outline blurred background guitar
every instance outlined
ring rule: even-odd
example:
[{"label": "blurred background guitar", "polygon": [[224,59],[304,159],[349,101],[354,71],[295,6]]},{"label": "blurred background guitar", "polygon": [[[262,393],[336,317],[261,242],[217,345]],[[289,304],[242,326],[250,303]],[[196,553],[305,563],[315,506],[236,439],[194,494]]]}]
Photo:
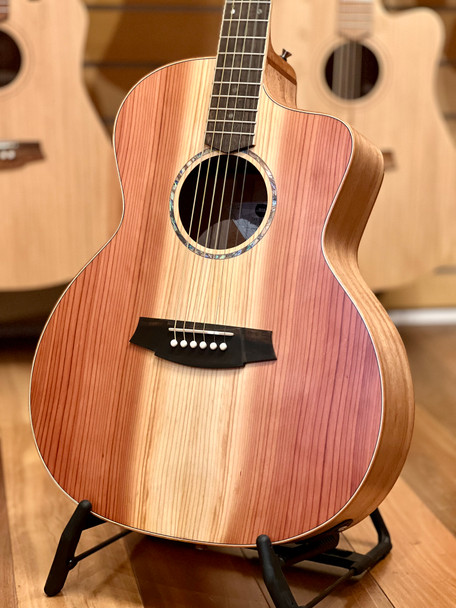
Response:
[{"label": "blurred background guitar", "polygon": [[349,122],[379,146],[384,156],[386,173],[382,188],[360,244],[359,257],[360,269],[372,289],[378,292],[406,284],[454,258],[456,254],[456,150],[437,104],[435,89],[435,78],[443,43],[443,30],[441,20],[433,11],[424,8],[393,14],[386,12],[379,0],[332,0],[322,3],[317,0],[277,0],[273,20],[273,42],[277,48],[287,48],[292,54],[288,62],[296,69],[298,84],[298,106],[330,113]]},{"label": "blurred background guitar", "polygon": [[[26,290],[38,290],[66,283],[100,247],[115,228],[120,218],[120,204],[115,167],[109,138],[90,101],[82,80],[83,45],[87,24],[86,10],[79,0],[2,0],[0,4],[0,197],[2,208],[2,221],[0,225],[0,292],[9,294]],[[33,307],[36,302],[35,298],[28,302]]]}]

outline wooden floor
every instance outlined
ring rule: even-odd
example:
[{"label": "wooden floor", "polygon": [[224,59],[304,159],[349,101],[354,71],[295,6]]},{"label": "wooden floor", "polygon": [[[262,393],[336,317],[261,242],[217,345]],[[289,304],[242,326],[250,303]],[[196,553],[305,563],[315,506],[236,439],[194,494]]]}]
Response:
[{"label": "wooden floor", "polygon": [[[70,574],[62,593],[52,599],[43,594],[43,587],[61,531],[74,510],[74,505],[56,486],[46,472],[35,449],[28,419],[28,384],[32,354],[31,347],[8,347],[0,351],[0,432],[1,450],[0,489],[0,604],[6,608],[73,608],[144,607],[151,608],[259,608],[274,605],[267,597],[253,552],[246,550],[215,550],[152,539],[134,533],[84,560]],[[415,433],[409,457],[400,479],[380,509],[390,531],[394,546],[389,556],[357,582],[351,582],[321,603],[322,608],[443,608],[456,606],[456,468],[456,327],[413,328],[401,331],[408,351],[415,385],[417,406]],[[305,604],[323,587],[334,580],[335,572],[305,565],[287,570],[298,603]],[[343,546],[366,552],[373,544],[375,535],[367,519],[344,535]],[[81,552],[119,530],[115,525],[104,524],[83,533],[79,548]]]}]

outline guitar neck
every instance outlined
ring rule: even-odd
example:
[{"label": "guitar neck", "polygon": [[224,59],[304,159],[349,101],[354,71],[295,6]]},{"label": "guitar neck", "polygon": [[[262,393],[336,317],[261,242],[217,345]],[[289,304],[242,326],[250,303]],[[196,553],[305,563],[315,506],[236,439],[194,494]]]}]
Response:
[{"label": "guitar neck", "polygon": [[266,57],[271,0],[227,0],[225,4],[209,113],[206,130],[205,143],[211,148],[228,153],[252,146],[254,141],[257,111]]},{"label": "guitar neck", "polygon": [[9,8],[9,0],[0,0],[0,22],[4,21],[8,18]]},{"label": "guitar neck", "polygon": [[340,36],[353,40],[360,40],[367,37],[372,33],[373,13],[373,0],[339,0],[338,19],[338,32]]}]

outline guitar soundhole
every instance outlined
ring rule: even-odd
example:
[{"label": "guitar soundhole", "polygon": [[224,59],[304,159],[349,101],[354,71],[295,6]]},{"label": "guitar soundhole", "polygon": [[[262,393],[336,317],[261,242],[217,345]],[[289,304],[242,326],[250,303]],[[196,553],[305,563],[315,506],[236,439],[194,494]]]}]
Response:
[{"label": "guitar soundhole", "polygon": [[351,41],[337,47],[329,57],[325,67],[325,78],[328,86],[334,94],[343,99],[356,99],[361,98],[368,94],[373,89],[377,82],[380,74],[379,64],[375,55],[368,47],[357,42]]},{"label": "guitar soundhole", "polygon": [[0,87],[8,86],[17,76],[21,67],[21,54],[19,48],[14,40],[7,34],[3,31],[0,30]]},{"label": "guitar soundhole", "polygon": [[[238,255],[258,242],[270,225],[275,207],[275,186],[266,169],[263,174],[260,170],[261,165],[251,162],[247,154],[220,154],[210,155],[206,153],[206,158],[202,155],[195,156],[181,172],[176,180],[171,197],[171,218],[176,231],[183,242],[196,253],[208,257],[221,258]],[[175,220],[174,196],[177,189],[178,195],[178,214],[181,231]],[[254,154],[248,153],[253,158]]]}]

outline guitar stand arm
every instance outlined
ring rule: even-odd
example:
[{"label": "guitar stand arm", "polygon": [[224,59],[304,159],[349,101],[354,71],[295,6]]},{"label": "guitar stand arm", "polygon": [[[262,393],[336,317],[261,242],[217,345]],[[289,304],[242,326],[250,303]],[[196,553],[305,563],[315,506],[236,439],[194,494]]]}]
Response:
[{"label": "guitar stand arm", "polygon": [[[368,553],[362,554],[336,548],[339,538],[339,533],[335,531],[330,531],[321,536],[299,543],[274,547],[266,534],[258,537],[256,543],[262,569],[263,578],[272,600],[276,608],[311,608],[316,605],[326,597],[336,588],[349,579],[365,572],[384,558],[390,552],[392,545],[389,533],[378,509],[369,516],[377,532],[378,542]],[[304,606],[298,606],[283,572],[283,567],[292,564],[305,560],[344,568],[348,571]]]},{"label": "guitar stand arm", "polygon": [[76,549],[83,531],[99,525],[105,522],[91,513],[92,505],[88,500],[83,500],[78,505],[75,511],[66,526],[61,536],[44,588],[45,593],[49,596],[57,595],[63,587],[70,570],[74,568],[78,562],[130,533],[129,529],[112,537],[75,557]]}]

